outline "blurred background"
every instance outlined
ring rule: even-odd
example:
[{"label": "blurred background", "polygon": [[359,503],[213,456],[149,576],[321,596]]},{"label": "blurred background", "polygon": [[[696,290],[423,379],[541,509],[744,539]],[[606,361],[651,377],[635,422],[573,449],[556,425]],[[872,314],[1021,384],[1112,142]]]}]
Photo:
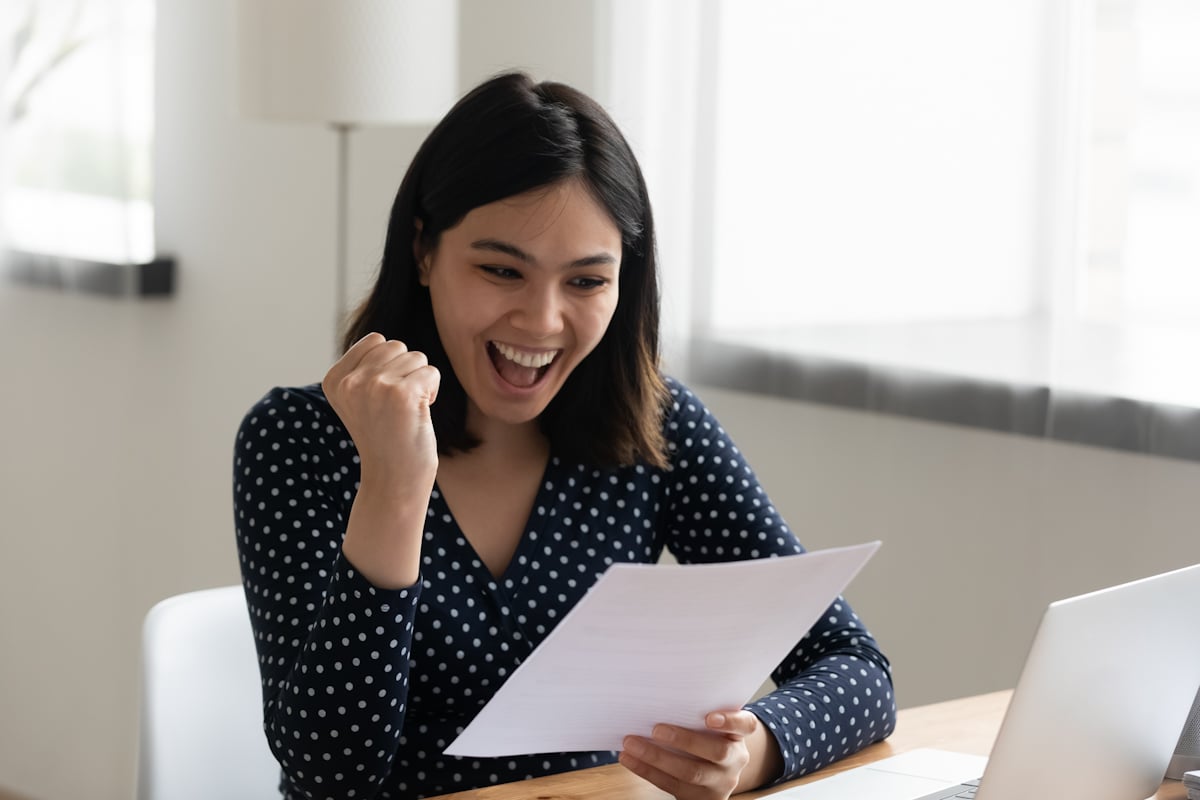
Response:
[{"label": "blurred background", "polygon": [[[661,234],[667,370],[693,383],[755,467],[777,505],[810,549],[883,538],[884,548],[846,593],[894,662],[901,707],[1013,686],[1042,607],[1050,600],[1199,561],[1194,512],[1200,473],[1200,167],[1200,6],[1183,0],[854,0],[847,2],[560,0],[459,0],[451,20],[452,74],[429,75],[461,93],[500,69],[517,68],[585,90],[610,108],[643,162]],[[344,253],[347,302],[362,297],[378,265],[391,198],[430,123],[356,125],[343,163],[336,129],[250,115],[244,103],[238,0],[6,0],[1,11],[0,228],[11,257],[0,284],[0,793],[35,800],[132,797],[135,768],[141,619],[154,603],[175,593],[238,582],[230,498],[233,435],[243,413],[271,386],[318,382],[333,359],[339,258]],[[137,295],[138,266],[163,255],[175,260],[174,289],[164,297]],[[81,276],[93,262],[119,266],[116,294],[90,291]]]}]

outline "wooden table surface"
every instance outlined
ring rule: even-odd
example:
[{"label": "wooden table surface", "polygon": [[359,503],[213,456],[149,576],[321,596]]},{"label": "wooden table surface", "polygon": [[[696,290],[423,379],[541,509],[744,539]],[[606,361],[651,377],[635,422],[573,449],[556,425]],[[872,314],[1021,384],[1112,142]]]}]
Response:
[{"label": "wooden table surface", "polygon": [[[764,798],[785,789],[819,780],[842,771],[917,748],[930,747],[982,755],[989,754],[1011,695],[1011,691],[1003,691],[902,710],[898,713],[896,730],[891,737],[812,775],[772,788],[738,795],[739,800]],[[598,800],[602,798],[621,798],[625,800],[669,800],[670,796],[647,783],[616,764],[493,786],[440,796],[439,800]],[[1186,791],[1181,782],[1167,780],[1155,796],[1155,800],[1186,800]]]}]

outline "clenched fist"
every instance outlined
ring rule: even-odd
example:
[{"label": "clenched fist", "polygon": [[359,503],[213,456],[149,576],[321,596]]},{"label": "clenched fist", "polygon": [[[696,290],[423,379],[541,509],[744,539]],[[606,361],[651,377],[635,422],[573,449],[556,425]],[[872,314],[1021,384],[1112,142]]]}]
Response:
[{"label": "clenched fist", "polygon": [[342,552],[365,577],[385,589],[411,585],[417,574],[422,526],[438,467],[437,446],[430,413],[440,385],[440,374],[421,352],[409,351],[405,344],[372,332],[357,342],[331,367],[321,384],[327,398],[352,438],[360,458],[361,480],[348,523]]}]

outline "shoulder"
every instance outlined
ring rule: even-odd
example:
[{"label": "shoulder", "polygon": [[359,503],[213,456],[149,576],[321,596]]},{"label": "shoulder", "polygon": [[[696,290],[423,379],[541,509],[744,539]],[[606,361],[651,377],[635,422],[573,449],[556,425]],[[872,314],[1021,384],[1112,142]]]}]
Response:
[{"label": "shoulder", "polygon": [[238,442],[293,440],[298,436],[308,439],[335,436],[340,439],[346,437],[344,427],[325,397],[319,383],[296,387],[276,387],[270,390],[247,411],[240,424],[238,431]]},{"label": "shoulder", "polygon": [[685,466],[694,455],[716,448],[736,453],[737,449],[703,400],[689,387],[677,379],[664,375],[664,381],[668,390],[668,399],[665,405],[663,435],[667,446],[668,456],[674,467]]},{"label": "shoulder", "polygon": [[664,382],[668,391],[664,413],[664,435],[669,443],[678,437],[678,431],[682,429],[694,429],[697,425],[716,426],[713,415],[698,395],[690,388],[678,379],[664,375]]},{"label": "shoulder", "polygon": [[678,379],[668,375],[663,375],[663,381],[667,389],[666,414],[668,418],[686,411],[694,412],[698,408],[703,408],[703,403],[692,389]]},{"label": "shoulder", "polygon": [[275,387],[270,390],[250,408],[243,419],[243,426],[259,424],[276,425],[280,422],[294,422],[303,418],[326,417],[336,417],[319,384],[314,383],[306,386],[294,387]]}]

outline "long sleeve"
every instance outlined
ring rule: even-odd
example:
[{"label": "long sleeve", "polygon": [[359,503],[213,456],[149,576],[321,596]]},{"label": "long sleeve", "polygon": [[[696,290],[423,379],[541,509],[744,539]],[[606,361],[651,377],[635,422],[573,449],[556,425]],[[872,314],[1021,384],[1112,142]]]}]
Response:
[{"label": "long sleeve", "polygon": [[[518,546],[504,573],[492,576],[458,525],[437,486],[431,494],[421,554],[421,579],[411,588],[386,592],[373,586],[342,556],[341,542],[360,476],[355,445],[317,387],[273,390],[247,414],[237,434],[234,468],[234,505],[238,552],[262,673],[265,734],[280,764],[285,798],[414,798],[611,762],[615,753],[547,753],[507,758],[461,759],[444,755],[447,746],[613,562],[654,563],[666,545],[684,562],[770,557],[802,551],[731,443],[699,403],[673,384],[681,401],[666,420],[674,469],[665,472],[642,464],[602,469],[551,457]],[[776,672],[779,690],[750,708],[772,729],[785,755],[787,777],[809,770],[889,732],[892,718],[888,664],[846,605],[835,606]]]},{"label": "long sleeve", "polygon": [[422,587],[383,592],[370,585],[341,555],[340,544],[358,476],[357,457],[349,437],[327,405],[303,390],[273,390],[246,415],[236,437],[234,469],[234,513],[240,565],[258,652],[263,685],[265,733],[283,770],[285,791],[311,798],[372,797],[395,756],[406,712],[413,619]]},{"label": "long sleeve", "polygon": [[[838,598],[771,675],[779,688],[747,706],[774,734],[785,763],[779,781],[791,779],[825,766],[891,734],[895,725],[895,703],[889,662],[844,598]],[[667,477],[668,491],[661,522],[668,530],[667,546],[684,563],[764,558],[801,553],[804,548],[780,517],[737,448],[701,402],[684,387],[672,383],[673,407],[667,421],[673,468]]]}]

